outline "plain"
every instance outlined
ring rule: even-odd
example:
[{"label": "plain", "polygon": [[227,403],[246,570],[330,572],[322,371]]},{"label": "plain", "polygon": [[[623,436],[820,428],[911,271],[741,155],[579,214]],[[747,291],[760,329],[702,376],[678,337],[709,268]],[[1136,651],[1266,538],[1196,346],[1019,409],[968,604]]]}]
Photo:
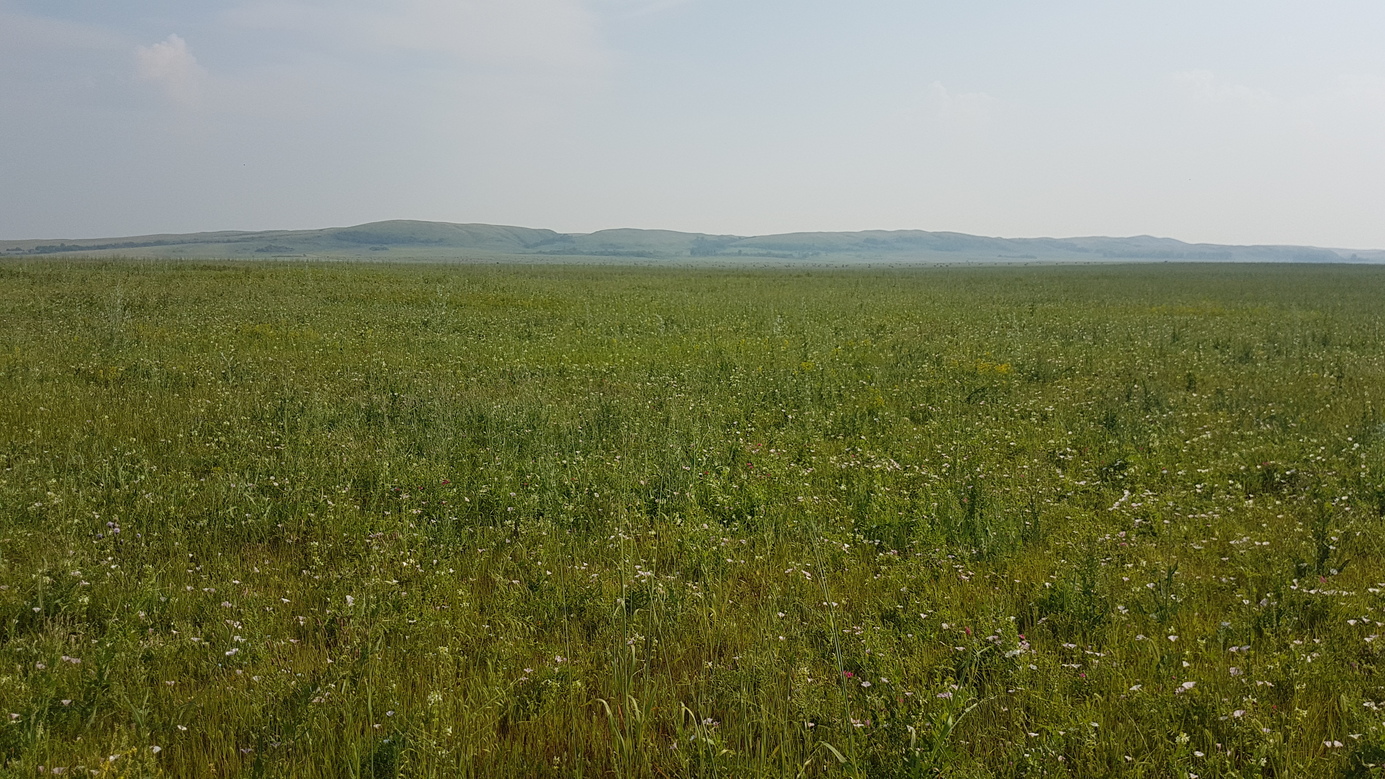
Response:
[{"label": "plain", "polygon": [[9,775],[196,776],[1374,776],[1385,759],[1382,676],[1385,501],[1385,267],[1176,265],[824,271],[525,266],[6,260],[0,270],[0,765]]}]

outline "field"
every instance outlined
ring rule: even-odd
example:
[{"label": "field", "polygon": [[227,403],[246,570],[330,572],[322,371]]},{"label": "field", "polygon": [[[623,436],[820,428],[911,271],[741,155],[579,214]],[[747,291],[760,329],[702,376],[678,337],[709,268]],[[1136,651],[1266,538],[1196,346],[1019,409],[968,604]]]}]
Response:
[{"label": "field", "polygon": [[7,260],[0,272],[0,775],[379,777],[986,776],[1379,777],[1385,735],[1385,267],[1193,265],[824,271],[515,266]]}]

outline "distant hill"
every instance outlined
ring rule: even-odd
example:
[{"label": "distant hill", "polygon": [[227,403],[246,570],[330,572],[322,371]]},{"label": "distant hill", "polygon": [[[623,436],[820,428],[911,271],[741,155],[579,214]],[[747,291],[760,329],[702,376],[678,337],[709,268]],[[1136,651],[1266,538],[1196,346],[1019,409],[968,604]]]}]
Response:
[{"label": "distant hill", "polygon": [[264,258],[269,257],[441,259],[480,260],[484,259],[670,261],[810,263],[930,263],[1198,261],[1243,262],[1385,262],[1385,250],[1358,251],[1301,246],[1191,244],[1173,239],[1152,237],[1002,238],[917,230],[795,233],[761,236],[716,235],[658,230],[614,229],[579,235],[521,227],[400,220],[391,220],[348,227],[307,230],[170,234],[102,239],[0,241],[0,257],[49,255],[214,258]]}]

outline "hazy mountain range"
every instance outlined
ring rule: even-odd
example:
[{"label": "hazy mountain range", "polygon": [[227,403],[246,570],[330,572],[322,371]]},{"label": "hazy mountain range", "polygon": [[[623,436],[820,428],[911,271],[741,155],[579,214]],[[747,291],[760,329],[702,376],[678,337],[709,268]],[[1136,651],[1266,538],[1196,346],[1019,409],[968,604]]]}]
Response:
[{"label": "hazy mountain range", "polygon": [[659,230],[615,229],[583,234],[560,233],[547,229],[405,220],[393,220],[340,228],[244,232],[233,231],[156,235],[101,239],[0,241],[0,257],[45,255],[216,258],[265,258],[278,257],[407,259],[430,260],[525,259],[529,261],[599,259],[639,262],[678,261],[808,263],[940,263],[1192,261],[1235,262],[1385,262],[1385,250],[1348,250],[1300,246],[1191,244],[1173,239],[1152,237],[1002,238],[917,230],[795,233],[760,236],[716,235]]}]

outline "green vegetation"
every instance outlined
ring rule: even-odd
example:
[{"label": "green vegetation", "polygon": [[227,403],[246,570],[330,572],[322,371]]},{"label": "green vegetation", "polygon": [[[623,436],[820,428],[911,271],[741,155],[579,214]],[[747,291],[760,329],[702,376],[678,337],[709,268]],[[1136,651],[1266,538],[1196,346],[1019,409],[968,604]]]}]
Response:
[{"label": "green vegetation", "polygon": [[0,773],[120,776],[870,776],[1377,776],[1384,758],[1385,559],[1385,268],[1344,266],[1185,266],[817,272],[568,267],[67,262],[41,260],[0,263]]}]

